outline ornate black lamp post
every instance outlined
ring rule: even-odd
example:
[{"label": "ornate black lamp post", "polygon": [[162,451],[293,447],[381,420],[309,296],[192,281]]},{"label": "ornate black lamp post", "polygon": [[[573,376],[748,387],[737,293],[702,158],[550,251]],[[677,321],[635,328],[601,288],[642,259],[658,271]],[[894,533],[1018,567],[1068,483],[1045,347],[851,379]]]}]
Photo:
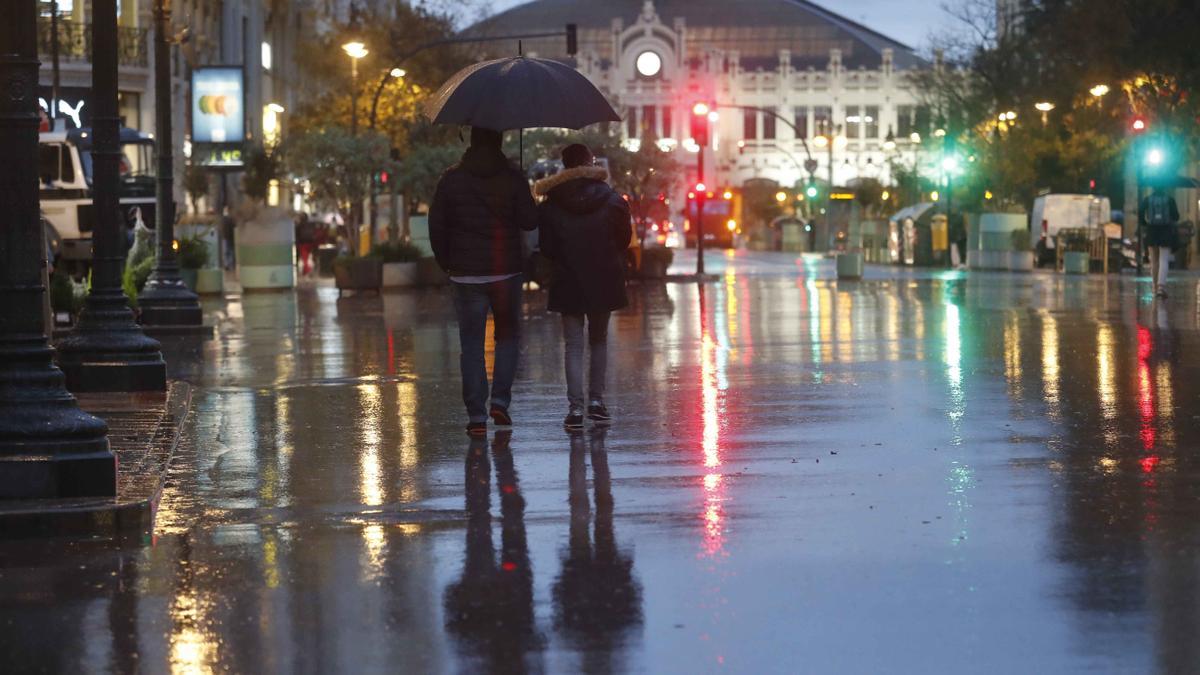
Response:
[{"label": "ornate black lamp post", "polygon": [[115,495],[117,465],[108,445],[105,422],[81,411],[63,385],[63,375],[54,365],[42,318],[45,289],[41,274],[46,258],[39,208],[37,167],[39,118],[36,91],[38,68],[36,41],[37,0],[15,0],[7,4],[5,17],[0,26],[0,143],[0,203],[0,498],[35,498]]},{"label": "ornate black lamp post", "polygon": [[116,0],[93,0],[93,87],[94,103],[93,132],[94,200],[96,223],[93,234],[92,285],[75,330],[59,343],[59,364],[67,378],[67,388],[73,391],[163,391],[166,387],[165,365],[158,342],[146,336],[135,322],[120,282],[123,264],[120,227],[119,196],[119,123],[117,101],[117,25]]},{"label": "ornate black lamp post", "polygon": [[189,289],[182,280],[174,243],[175,208],[173,191],[172,116],[170,72],[170,15],[169,0],[156,0],[154,9],[155,27],[155,86],[157,181],[157,213],[156,222],[158,249],[155,267],[139,297],[142,323],[152,326],[201,326],[203,318],[197,295]]}]

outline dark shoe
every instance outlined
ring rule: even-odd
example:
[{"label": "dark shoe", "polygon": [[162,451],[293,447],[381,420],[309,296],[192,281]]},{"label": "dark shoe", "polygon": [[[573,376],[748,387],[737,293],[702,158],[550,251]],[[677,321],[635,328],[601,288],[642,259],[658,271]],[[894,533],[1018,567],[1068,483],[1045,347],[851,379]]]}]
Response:
[{"label": "dark shoe", "polygon": [[476,436],[486,436],[487,432],[487,426],[486,422],[471,422],[466,425],[466,430],[469,435]]},{"label": "dark shoe", "polygon": [[579,430],[584,428],[583,411],[581,408],[571,408],[564,420],[564,427],[570,430]]},{"label": "dark shoe", "polygon": [[1165,286],[1159,286],[1159,287],[1155,294],[1159,298],[1164,299],[1168,298],[1168,295]]},{"label": "dark shoe", "polygon": [[505,408],[498,406],[491,406],[490,415],[495,425],[500,426],[512,426],[512,419]]},{"label": "dark shoe", "polygon": [[599,401],[593,401],[588,407],[587,415],[589,419],[598,424],[606,424],[611,423],[612,418],[603,402]]}]

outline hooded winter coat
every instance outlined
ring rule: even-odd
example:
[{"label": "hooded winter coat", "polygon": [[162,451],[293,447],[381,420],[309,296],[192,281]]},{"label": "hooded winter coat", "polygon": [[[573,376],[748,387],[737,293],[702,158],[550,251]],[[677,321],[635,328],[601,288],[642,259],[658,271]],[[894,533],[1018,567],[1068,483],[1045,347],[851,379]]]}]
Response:
[{"label": "hooded winter coat", "polygon": [[534,230],[537,226],[537,211],[527,181],[520,171],[497,148],[469,147],[460,162],[446,171],[438,182],[429,215],[430,242],[437,262],[448,274],[462,276],[487,276],[522,272],[523,267],[522,230]]},{"label": "hooded winter coat", "polygon": [[553,276],[550,288],[548,310],[568,314],[616,310],[627,306],[623,257],[632,236],[631,217],[628,205],[605,181],[608,173],[601,167],[588,166],[568,169],[535,184],[535,191],[547,199],[538,206],[538,217],[540,252],[552,262]]}]

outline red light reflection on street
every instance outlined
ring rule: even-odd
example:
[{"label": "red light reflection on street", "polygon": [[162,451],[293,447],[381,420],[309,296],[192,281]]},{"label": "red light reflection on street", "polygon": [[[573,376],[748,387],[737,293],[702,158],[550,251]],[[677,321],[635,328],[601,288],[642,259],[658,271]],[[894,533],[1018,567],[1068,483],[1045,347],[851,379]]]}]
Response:
[{"label": "red light reflection on street", "polygon": [[1138,402],[1141,421],[1140,434],[1144,450],[1151,450],[1155,447],[1156,441],[1154,395],[1148,359],[1153,347],[1152,336],[1146,328],[1139,326],[1137,330],[1138,348]]}]

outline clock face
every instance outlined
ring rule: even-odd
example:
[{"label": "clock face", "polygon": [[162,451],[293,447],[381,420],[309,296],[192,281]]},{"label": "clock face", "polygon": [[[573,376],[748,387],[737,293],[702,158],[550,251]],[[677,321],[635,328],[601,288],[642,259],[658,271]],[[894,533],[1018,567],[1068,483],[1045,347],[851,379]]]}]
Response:
[{"label": "clock face", "polygon": [[636,66],[638,73],[644,77],[655,77],[661,72],[662,66],[662,62],[661,58],[657,53],[650,51],[645,51],[638,55],[636,62]]}]

